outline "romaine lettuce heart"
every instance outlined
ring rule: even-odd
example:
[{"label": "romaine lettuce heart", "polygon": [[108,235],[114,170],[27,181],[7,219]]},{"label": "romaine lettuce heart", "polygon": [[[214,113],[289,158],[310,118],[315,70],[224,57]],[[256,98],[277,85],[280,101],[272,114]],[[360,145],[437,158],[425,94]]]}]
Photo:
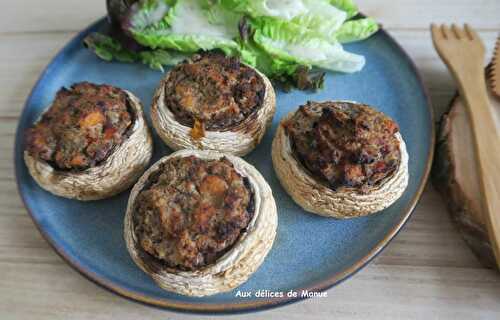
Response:
[{"label": "romaine lettuce heart", "polygon": [[242,61],[258,69],[265,74],[279,82],[305,89],[316,89],[322,86],[325,73],[317,68],[343,72],[357,72],[365,65],[365,57],[345,51],[341,44],[366,39],[378,30],[378,24],[370,18],[350,19],[358,14],[358,9],[352,0],[128,0],[124,2],[108,0],[108,14],[113,24],[111,36],[89,36],[84,43],[104,60],[139,61],[157,69],[195,52],[219,49],[228,55],[240,57]]}]

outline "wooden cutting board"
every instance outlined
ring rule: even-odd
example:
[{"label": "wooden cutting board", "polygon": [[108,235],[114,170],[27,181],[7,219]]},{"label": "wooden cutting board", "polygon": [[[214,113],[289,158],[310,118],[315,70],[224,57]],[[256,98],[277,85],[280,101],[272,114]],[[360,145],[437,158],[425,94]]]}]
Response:
[{"label": "wooden cutting board", "polygon": [[[451,217],[465,241],[483,265],[490,268],[494,266],[495,262],[492,249],[490,245],[480,201],[478,171],[476,164],[472,133],[463,99],[457,94],[452,100],[448,111],[443,115],[438,132],[435,157],[432,172],[432,181],[445,200]],[[500,130],[500,99],[494,97],[491,92],[487,92],[491,103],[496,111],[495,120],[498,130]]]}]

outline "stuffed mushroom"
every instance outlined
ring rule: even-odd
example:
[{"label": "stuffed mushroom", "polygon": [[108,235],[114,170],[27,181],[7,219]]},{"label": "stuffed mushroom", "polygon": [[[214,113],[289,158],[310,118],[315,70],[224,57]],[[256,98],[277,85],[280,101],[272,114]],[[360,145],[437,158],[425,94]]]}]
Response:
[{"label": "stuffed mushroom", "polygon": [[130,92],[108,85],[99,85],[81,81],[68,88],[60,89],[50,107],[44,111],[40,118],[25,133],[25,143],[24,160],[31,175],[40,186],[55,195],[82,200],[95,200],[110,197],[130,187],[144,171],[152,155],[152,140],[144,118],[142,107],[139,100]]},{"label": "stuffed mushroom", "polygon": [[335,102],[309,102],[284,118],[277,130],[272,147],[272,157],[275,170],[282,185],[294,200],[307,211],[328,217],[347,218],[362,216],[378,212],[395,202],[402,194],[408,183],[408,157],[404,140],[399,132],[398,125],[386,115],[366,105],[344,101]]},{"label": "stuffed mushroom", "polygon": [[271,248],[276,234],[277,222],[277,211],[270,187],[256,169],[240,158],[213,151],[189,150],[181,150],[161,159],[142,176],[132,190],[129,200],[124,225],[124,235],[128,251],[136,264],[154,280],[163,289],[184,295],[195,296],[206,296],[230,290],[245,282],[264,260]]},{"label": "stuffed mushroom", "polygon": [[152,119],[154,127],[164,142],[174,150],[189,149],[214,150],[235,155],[242,156],[248,153],[258,145],[271,122],[275,112],[275,92],[268,78],[258,71],[240,62],[237,58],[225,56],[219,53],[212,52],[201,55],[195,55],[190,59],[179,64],[172,69],[161,82],[153,100],[152,111]]}]

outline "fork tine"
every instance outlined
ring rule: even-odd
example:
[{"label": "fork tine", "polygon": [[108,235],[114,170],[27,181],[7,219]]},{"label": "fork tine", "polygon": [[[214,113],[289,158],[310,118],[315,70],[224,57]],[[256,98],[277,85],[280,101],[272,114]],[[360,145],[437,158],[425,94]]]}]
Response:
[{"label": "fork tine", "polygon": [[441,26],[441,31],[443,35],[444,39],[449,39],[451,37],[451,33],[449,27],[447,25],[443,24]]},{"label": "fork tine", "polygon": [[431,26],[431,33],[433,38],[436,39],[441,39],[444,37],[439,29],[439,28],[436,24],[432,23]]},{"label": "fork tine", "polygon": [[461,28],[457,27],[457,25],[456,24],[452,24],[451,27],[451,29],[453,33],[457,39],[461,39],[467,37],[467,36]]},{"label": "fork tine", "polygon": [[473,29],[466,23],[465,25],[464,23],[464,28],[467,35],[469,39],[470,40],[479,39],[479,38],[475,30]]},{"label": "fork tine", "polygon": [[467,24],[464,24],[464,28],[466,33],[470,40],[475,42],[478,43],[484,52],[486,49],[482,40],[478,33],[471,27]]}]

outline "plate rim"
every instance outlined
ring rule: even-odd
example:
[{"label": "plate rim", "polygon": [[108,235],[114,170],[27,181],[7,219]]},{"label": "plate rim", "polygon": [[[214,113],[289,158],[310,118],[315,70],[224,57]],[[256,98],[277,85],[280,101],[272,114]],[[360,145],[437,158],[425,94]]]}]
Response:
[{"label": "plate rim", "polygon": [[[18,142],[22,134],[20,130],[21,119],[28,106],[28,102],[32,100],[34,92],[57,59],[69,48],[73,47],[84,36],[95,30],[107,20],[105,16],[92,23],[74,36],[59,49],[47,64],[32,87],[21,111],[16,129],[14,152],[14,167],[17,190],[24,206],[40,234],[55,252],[71,267],[87,279],[108,291],[123,297],[132,301],[155,307],[179,312],[205,314],[228,314],[254,312],[274,308],[309,299],[300,297],[294,298],[288,297],[276,298],[247,302],[214,304],[181,302],[170,299],[157,299],[122,287],[90,270],[83,267],[61,247],[55,241],[37,221],[28,205],[24,195],[21,191],[21,184],[19,174],[20,170],[19,166],[24,165],[24,161],[18,161]],[[414,62],[401,45],[381,26],[378,32],[383,33],[401,53],[415,75],[425,98],[431,124],[430,140],[429,144],[430,148],[423,175],[419,182],[417,191],[403,210],[404,216],[370,252],[347,268],[330,277],[309,286],[297,288],[297,292],[303,290],[322,292],[327,290],[350,278],[362,269],[382,251],[399,232],[408,221],[421,197],[427,183],[432,165],[435,148],[435,126],[431,100],[429,92],[423,81],[422,77]]]}]

